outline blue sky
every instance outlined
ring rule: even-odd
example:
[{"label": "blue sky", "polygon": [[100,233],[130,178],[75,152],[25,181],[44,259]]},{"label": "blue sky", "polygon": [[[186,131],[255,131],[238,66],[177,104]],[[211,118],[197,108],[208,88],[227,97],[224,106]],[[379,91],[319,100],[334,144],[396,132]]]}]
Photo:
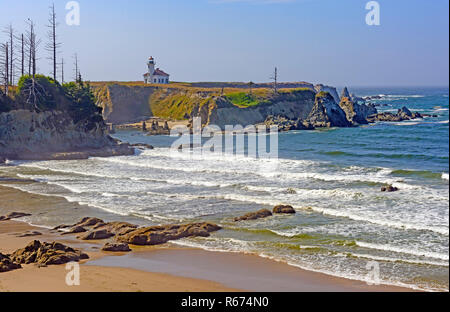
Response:
[{"label": "blue sky", "polygon": [[[140,81],[146,69],[145,61],[151,55],[156,58],[157,66],[171,74],[171,79],[177,81],[268,81],[273,69],[277,65],[280,81],[305,81],[341,86],[426,86],[430,85],[449,86],[449,4],[447,0],[380,0],[381,26],[366,26],[366,0],[137,0],[80,0],[81,26],[65,25],[66,1],[54,0],[59,23],[59,37],[63,45],[60,56],[66,58],[66,77],[72,69],[72,54],[78,53],[82,73],[86,80]],[[19,33],[25,30],[25,21],[29,16],[36,22],[40,36],[45,41],[48,7],[53,1],[41,0],[0,0],[0,27],[12,23]],[[49,74],[51,68],[42,44],[39,72]],[[6,35],[0,34],[0,41],[6,41]]]}]

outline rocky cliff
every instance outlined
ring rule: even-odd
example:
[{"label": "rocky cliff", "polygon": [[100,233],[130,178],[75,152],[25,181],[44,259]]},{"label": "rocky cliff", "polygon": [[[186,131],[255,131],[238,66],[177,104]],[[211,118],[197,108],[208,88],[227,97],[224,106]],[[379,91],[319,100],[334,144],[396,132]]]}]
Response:
[{"label": "rocky cliff", "polygon": [[315,94],[312,90],[306,89],[294,90],[288,92],[279,94],[269,98],[267,101],[255,106],[249,107],[238,107],[224,97],[217,98],[215,107],[213,107],[209,114],[208,123],[217,125],[222,128],[226,125],[232,125],[239,124],[245,126],[264,122],[270,116],[282,116],[291,120],[306,119],[312,110],[314,103]]},{"label": "rocky cliff", "polygon": [[90,156],[109,156],[135,153],[133,149],[129,148],[127,144],[119,144],[107,134],[106,126],[103,120],[84,120],[76,123],[65,113],[58,111],[46,111],[38,113],[27,110],[14,110],[0,114],[0,158],[15,159],[61,159],[86,158]]},{"label": "rocky cliff", "polygon": [[347,89],[348,88],[344,88],[341,96],[341,100],[339,104],[344,111],[348,120],[354,125],[362,124],[366,124],[368,123],[367,119],[369,115],[377,114],[377,110],[374,105],[370,104],[358,104],[354,97],[352,98]]},{"label": "rocky cliff", "polygon": [[[213,124],[222,128],[226,125],[245,125],[264,123],[267,119],[274,120],[285,120],[309,122],[317,127],[335,126],[340,127],[367,123],[366,119],[369,115],[376,114],[376,110],[374,106],[359,104],[351,100],[348,90],[344,89],[341,98],[337,93],[336,88],[320,84],[316,85],[305,83],[284,83],[275,95],[272,91],[269,84],[255,84],[253,89],[242,83],[194,83],[186,84],[176,83],[165,86],[159,85],[140,85],[136,83],[98,83],[95,87],[96,103],[103,108],[103,116],[107,122],[118,124],[141,121],[153,116],[167,119],[180,120],[189,120],[194,117],[201,116],[203,125]],[[304,86],[301,88],[289,88],[298,85]],[[316,99],[316,94],[322,95]]]},{"label": "rocky cliff", "polygon": [[108,84],[94,88],[94,93],[97,105],[103,108],[103,116],[106,121],[112,123],[117,124],[141,121],[147,119],[153,115],[150,108],[150,97],[157,88],[158,87],[146,86],[128,86],[117,84],[110,85]]},{"label": "rocky cliff", "polygon": [[345,112],[342,109],[334,100],[334,99],[330,93],[322,91],[316,95],[314,105],[307,119],[310,124],[315,127],[348,127],[352,124],[347,120]]},{"label": "rocky cliff", "polygon": [[315,91],[318,93],[322,92],[322,91],[330,93],[336,103],[338,103],[340,102],[340,98],[335,87],[327,86],[322,84],[318,84],[314,86]]},{"label": "rocky cliff", "polygon": [[[238,124],[245,125],[263,122],[269,115],[281,115],[292,119],[307,118],[314,104],[315,91],[311,88],[286,89],[274,95],[267,89],[263,89],[258,93],[254,91],[252,97],[257,105],[247,106],[241,106],[226,94],[221,94],[220,90],[214,89],[165,87],[157,86],[138,86],[114,84],[96,86],[94,92],[98,105],[103,108],[103,116],[107,122],[119,124],[133,122],[146,119],[152,116],[178,120],[187,120],[200,115],[203,124],[214,124],[222,127],[227,124],[234,125]],[[248,92],[239,89],[232,94],[241,93],[247,96]]]}]

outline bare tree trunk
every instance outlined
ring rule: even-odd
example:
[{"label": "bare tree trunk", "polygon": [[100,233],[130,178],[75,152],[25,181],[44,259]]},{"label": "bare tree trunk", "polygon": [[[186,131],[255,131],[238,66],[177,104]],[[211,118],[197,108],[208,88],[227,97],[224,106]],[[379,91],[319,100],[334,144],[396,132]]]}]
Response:
[{"label": "bare tree trunk", "polygon": [[13,85],[14,83],[14,34],[14,30],[12,26],[12,24],[11,24],[5,28],[4,33],[6,33],[9,41],[8,48],[9,53],[8,58],[9,62],[8,67],[9,71],[8,72],[8,81],[9,85]]},{"label": "bare tree trunk", "polygon": [[9,45],[10,53],[10,65],[9,67],[10,73],[9,77],[10,81],[10,85],[14,85],[14,32],[12,26],[12,25],[9,26],[10,46]]},{"label": "bare tree trunk", "polygon": [[28,64],[28,75],[31,75],[31,67],[32,59],[32,55],[31,44],[29,49]]},{"label": "bare tree trunk", "polygon": [[49,40],[49,41],[46,45],[46,50],[50,52],[51,54],[52,55],[48,58],[50,59],[52,63],[53,69],[52,75],[55,81],[57,80],[57,51],[61,44],[57,42],[56,28],[57,26],[55,9],[54,4],[54,2],[50,8],[49,21],[48,19],[49,24],[46,26],[51,29],[47,33]]},{"label": "bare tree trunk", "polygon": [[25,60],[24,45],[24,36],[25,35],[21,34],[21,76],[25,75],[24,74],[24,64]]},{"label": "bare tree trunk", "polygon": [[26,31],[26,42],[29,54],[29,72],[32,77],[28,80],[23,92],[26,96],[26,103],[29,109],[38,112],[40,111],[39,106],[39,99],[41,99],[45,92],[44,88],[38,83],[36,79],[37,63],[37,50],[40,40],[37,40],[34,23],[31,19],[28,19],[29,26],[29,30]]},{"label": "bare tree trunk", "polygon": [[61,63],[61,84],[64,84],[64,58],[62,58]]},{"label": "bare tree trunk", "polygon": [[78,62],[78,58],[76,53],[75,52],[74,58],[75,74],[75,82],[78,82],[79,76]]},{"label": "bare tree trunk", "polygon": [[9,75],[9,47],[7,42],[5,45],[5,94],[8,95],[9,93],[9,84],[10,80]]}]

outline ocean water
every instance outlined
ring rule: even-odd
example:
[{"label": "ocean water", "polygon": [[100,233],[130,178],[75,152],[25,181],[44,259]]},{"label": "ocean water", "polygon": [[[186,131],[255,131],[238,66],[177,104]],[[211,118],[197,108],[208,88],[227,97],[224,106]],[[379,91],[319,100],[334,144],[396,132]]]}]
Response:
[{"label": "ocean water", "polygon": [[[0,184],[12,186],[28,192],[52,196],[60,196],[89,207],[66,211],[51,209],[34,214],[25,220],[34,224],[49,226],[76,221],[87,213],[109,220],[125,220],[144,225],[206,220],[220,224],[225,228],[207,238],[191,238],[179,240],[175,244],[220,251],[253,253],[306,269],[358,280],[366,280],[378,267],[380,283],[426,290],[449,290],[449,101],[447,88],[362,88],[350,90],[358,95],[383,95],[373,103],[380,104],[379,111],[394,111],[404,106],[421,113],[436,114],[437,118],[390,123],[380,123],[354,128],[288,132],[279,134],[279,161],[245,157],[205,155],[201,157],[187,153],[173,153],[169,148],[175,138],[167,136],[145,136],[139,131],[119,131],[115,136],[125,141],[153,144],[155,149],[144,149],[131,156],[68,161],[10,162],[8,166],[0,167],[0,176],[13,177],[29,180],[18,184],[0,180]],[[263,208],[270,208],[280,203],[294,205],[298,214],[237,223],[232,221],[234,217]],[[399,192],[383,193],[379,190],[384,183],[390,183],[399,188]]]}]

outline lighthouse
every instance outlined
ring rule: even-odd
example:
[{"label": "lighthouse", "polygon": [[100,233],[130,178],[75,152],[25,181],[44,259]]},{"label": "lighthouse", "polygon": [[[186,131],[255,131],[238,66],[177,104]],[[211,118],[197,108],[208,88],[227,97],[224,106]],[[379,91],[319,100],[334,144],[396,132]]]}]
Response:
[{"label": "lighthouse", "polygon": [[171,76],[158,68],[154,69],[156,64],[155,60],[152,56],[148,58],[147,64],[148,68],[148,72],[143,75],[144,77],[144,82],[148,84],[152,83],[159,84],[168,84],[169,82],[169,76]]},{"label": "lighthouse", "polygon": [[155,70],[155,67],[156,63],[153,57],[151,56],[148,60],[147,64],[148,68],[148,73],[151,73],[152,76]]}]

